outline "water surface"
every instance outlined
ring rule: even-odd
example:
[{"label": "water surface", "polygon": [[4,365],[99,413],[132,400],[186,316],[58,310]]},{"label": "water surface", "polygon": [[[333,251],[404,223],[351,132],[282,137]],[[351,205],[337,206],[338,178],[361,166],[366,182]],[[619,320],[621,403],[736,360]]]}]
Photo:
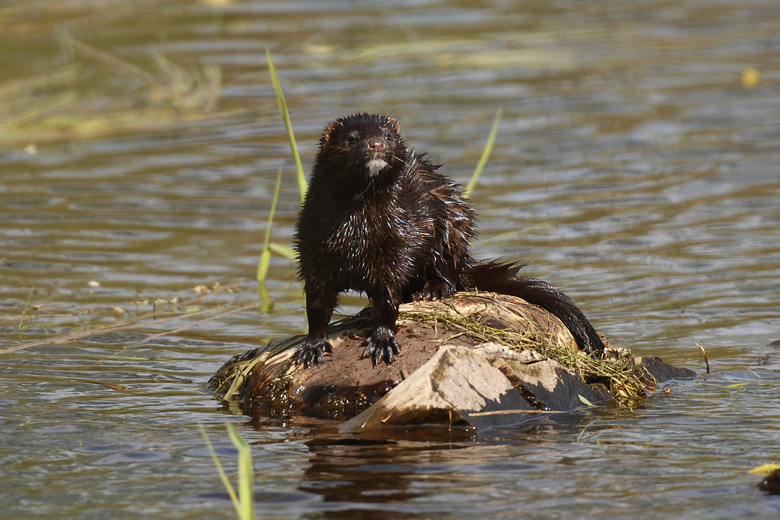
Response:
[{"label": "water surface", "polygon": [[[221,423],[228,420],[253,444],[258,514],[265,518],[720,518],[776,518],[780,499],[762,494],[748,469],[780,459],[780,406],[778,398],[780,319],[780,96],[778,7],[773,0],[740,2],[652,1],[636,5],[595,2],[406,2],[361,4],[343,1],[293,2],[91,1],[7,1],[0,9],[0,242],[0,349],[150,314],[143,326],[56,344],[48,343],[0,353],[0,502],[5,518],[234,518],[234,513],[196,426],[203,422],[231,471],[236,457]],[[504,113],[494,152],[472,198],[480,216],[475,256],[531,262],[526,270],[565,289],[614,343],[703,373],[635,411],[586,411],[564,420],[484,432],[471,441],[360,443],[334,435],[334,424],[303,418],[249,421],[223,412],[204,387],[209,377],[230,356],[305,328],[301,290],[289,260],[274,258],[267,283],[273,306],[263,310],[253,281],[277,170],[283,161],[285,172],[272,240],[290,246],[299,202],[286,136],[266,68],[265,47],[272,49],[306,167],[310,168],[320,130],[335,117],[358,111],[386,112],[400,119],[406,141],[445,165],[443,172],[465,182],[475,166],[499,105]],[[706,348],[714,373],[705,376],[698,344]],[[342,310],[353,313],[364,301],[349,296]],[[172,299],[175,311],[191,316],[165,321]]]}]

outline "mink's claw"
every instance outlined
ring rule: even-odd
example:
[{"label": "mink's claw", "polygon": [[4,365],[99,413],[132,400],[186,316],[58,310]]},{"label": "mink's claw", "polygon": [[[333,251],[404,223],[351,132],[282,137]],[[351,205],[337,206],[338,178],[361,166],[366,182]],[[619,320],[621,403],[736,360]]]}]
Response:
[{"label": "mink's claw", "polygon": [[374,366],[384,361],[387,365],[391,365],[394,361],[394,356],[400,354],[400,347],[395,338],[393,333],[389,329],[382,327],[377,327],[366,340],[366,347],[361,357],[363,359],[371,357]]},{"label": "mink's claw", "polygon": [[320,363],[324,360],[324,352],[332,353],[333,349],[329,342],[325,339],[313,339],[307,338],[304,342],[299,345],[296,350],[295,357],[296,363],[303,364],[305,368],[307,368]]}]

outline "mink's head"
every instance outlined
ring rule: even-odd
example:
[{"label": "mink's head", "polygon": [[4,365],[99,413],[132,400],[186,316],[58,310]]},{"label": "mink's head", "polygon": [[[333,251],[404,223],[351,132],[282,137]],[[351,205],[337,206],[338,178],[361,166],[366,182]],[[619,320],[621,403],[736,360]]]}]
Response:
[{"label": "mink's head", "polygon": [[318,166],[326,168],[332,175],[345,176],[353,180],[373,180],[393,175],[400,171],[407,158],[407,153],[405,145],[400,134],[400,127],[398,121],[385,115],[357,114],[337,119],[327,126],[320,141],[320,149],[317,159]]}]

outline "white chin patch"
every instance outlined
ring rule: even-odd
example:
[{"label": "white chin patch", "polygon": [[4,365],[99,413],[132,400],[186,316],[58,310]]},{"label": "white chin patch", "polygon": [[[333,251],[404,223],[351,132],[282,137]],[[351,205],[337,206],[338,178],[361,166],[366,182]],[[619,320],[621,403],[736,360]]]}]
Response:
[{"label": "white chin patch", "polygon": [[382,159],[377,158],[370,160],[367,164],[368,169],[371,177],[376,175],[388,166],[388,163]]}]

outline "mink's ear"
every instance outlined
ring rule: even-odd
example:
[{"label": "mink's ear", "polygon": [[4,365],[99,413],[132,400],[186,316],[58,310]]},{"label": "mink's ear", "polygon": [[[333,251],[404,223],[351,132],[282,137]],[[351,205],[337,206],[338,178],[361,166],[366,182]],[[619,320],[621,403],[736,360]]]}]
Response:
[{"label": "mink's ear", "polygon": [[321,145],[327,144],[330,140],[332,135],[338,127],[339,127],[343,124],[338,120],[332,122],[328,124],[324,131],[323,135],[320,141]]},{"label": "mink's ear", "polygon": [[401,131],[400,130],[400,124],[397,119],[390,117],[388,119],[392,126],[394,131],[397,135],[400,135]]}]

